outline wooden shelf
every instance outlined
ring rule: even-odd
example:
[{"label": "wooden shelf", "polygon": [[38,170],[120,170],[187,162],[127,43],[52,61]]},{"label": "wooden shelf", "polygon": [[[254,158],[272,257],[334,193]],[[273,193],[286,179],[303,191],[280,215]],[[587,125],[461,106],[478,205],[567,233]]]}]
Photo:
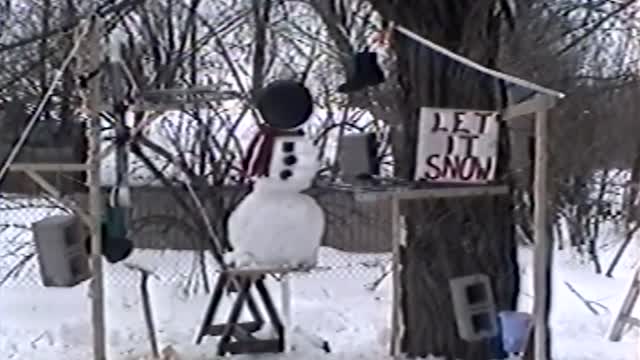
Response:
[{"label": "wooden shelf", "polygon": [[394,198],[398,200],[413,200],[433,198],[468,197],[477,196],[505,195],[509,193],[509,187],[505,185],[476,185],[474,186],[447,186],[427,188],[409,189],[405,188],[391,189],[379,191],[354,190],[355,199],[362,202],[377,201]]},{"label": "wooden shelf", "polygon": [[57,172],[79,172],[88,170],[88,165],[83,163],[15,163],[9,166],[10,171],[34,171]]}]

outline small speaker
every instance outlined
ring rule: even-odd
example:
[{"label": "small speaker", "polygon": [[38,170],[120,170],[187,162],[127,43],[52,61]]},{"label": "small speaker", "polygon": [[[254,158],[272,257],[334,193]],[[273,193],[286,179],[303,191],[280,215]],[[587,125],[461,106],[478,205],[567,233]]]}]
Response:
[{"label": "small speaker", "polygon": [[377,159],[377,143],[375,134],[351,134],[343,136],[339,147],[338,158],[338,162],[340,167],[342,178],[346,180],[350,180],[379,174],[379,163]]},{"label": "small speaker", "polygon": [[83,225],[75,215],[58,215],[45,218],[32,224],[33,234],[42,281],[45,287],[72,287],[90,278],[91,274],[89,263],[89,257],[84,242]]},{"label": "small speaker", "polygon": [[475,274],[468,276],[455,278],[450,280],[450,285],[459,336],[466,341],[477,341],[495,337],[498,333],[498,319],[490,283],[489,277],[483,274]]}]

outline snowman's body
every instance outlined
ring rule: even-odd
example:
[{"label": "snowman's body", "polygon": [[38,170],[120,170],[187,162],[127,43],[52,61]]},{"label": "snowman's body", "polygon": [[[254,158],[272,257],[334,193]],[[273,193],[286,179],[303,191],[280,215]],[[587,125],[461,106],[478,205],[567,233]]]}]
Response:
[{"label": "snowman's body", "polygon": [[[270,168],[270,176],[256,178],[252,191],[240,203],[233,212],[228,221],[229,240],[234,250],[226,256],[226,262],[239,267],[302,267],[307,268],[315,266],[317,261],[317,254],[325,228],[325,216],[322,209],[313,198],[300,192],[309,188],[319,166],[316,147],[303,137],[284,137],[276,140]],[[292,157],[296,159],[292,165],[290,161]]]}]

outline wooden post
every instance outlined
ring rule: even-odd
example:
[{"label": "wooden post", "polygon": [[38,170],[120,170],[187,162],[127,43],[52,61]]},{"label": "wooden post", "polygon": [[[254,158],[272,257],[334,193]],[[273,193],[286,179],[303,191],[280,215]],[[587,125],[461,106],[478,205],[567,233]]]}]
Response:
[{"label": "wooden post", "polygon": [[[537,111],[535,117],[535,143],[534,186],[534,238],[535,242],[534,265],[534,352],[536,360],[550,360],[550,355],[548,351],[550,330],[548,325],[549,311],[549,303],[546,299],[550,296],[552,256],[553,248],[547,235],[547,177],[548,145],[547,141],[548,131],[548,124],[547,111],[549,107],[544,107]],[[542,97],[548,97],[545,95],[536,95]]]},{"label": "wooden post", "polygon": [[282,275],[280,282],[281,282],[281,301],[282,317],[284,328],[284,352],[290,352],[292,349],[292,344],[291,339],[293,320],[292,322],[291,301],[291,279],[290,274],[286,273]]},{"label": "wooden post", "polygon": [[[94,76],[89,82],[89,91],[87,105],[90,114],[90,118],[86,128],[88,143],[87,165],[88,163],[87,178],[89,190],[89,209],[95,225],[91,229],[91,264],[93,275],[90,288],[92,303],[92,319],[94,354],[94,360],[106,360],[106,336],[104,306],[104,290],[102,264],[102,241],[101,237],[102,197],[100,187],[100,124],[99,112],[101,101],[99,76]],[[87,43],[87,55],[90,71],[98,68],[102,58],[102,53],[100,48],[101,38],[100,34],[101,28],[101,20],[96,17],[92,19],[90,33]]]},{"label": "wooden post", "polygon": [[390,353],[393,358],[401,354],[402,322],[401,289],[401,273],[400,251],[402,231],[401,226],[401,216],[399,206],[399,198],[393,193],[389,200],[391,205],[392,235],[392,285],[392,297],[391,346]]}]

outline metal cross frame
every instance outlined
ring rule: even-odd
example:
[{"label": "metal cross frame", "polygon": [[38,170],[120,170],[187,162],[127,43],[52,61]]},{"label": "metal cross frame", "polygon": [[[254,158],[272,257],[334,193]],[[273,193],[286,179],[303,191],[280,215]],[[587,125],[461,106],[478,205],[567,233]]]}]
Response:
[{"label": "metal cross frame", "polygon": [[[126,147],[136,140],[138,134],[159,117],[148,116],[150,111],[155,112],[183,109],[185,105],[237,99],[242,97],[238,93],[221,91],[212,87],[198,87],[187,89],[168,89],[145,92],[135,99],[131,106],[126,107],[125,112],[130,111],[145,112],[144,118],[131,129],[126,126],[123,119],[117,119],[116,127],[120,134],[126,133],[126,140],[124,144],[118,144],[118,138],[101,151],[100,146],[100,112],[105,109],[100,92],[99,71],[103,54],[101,46],[102,21],[98,16],[90,19],[90,28],[85,37],[78,37],[80,54],[76,55],[80,64],[93,72],[93,76],[87,77],[87,97],[85,101],[85,108],[88,114],[86,133],[88,141],[88,153],[85,163],[21,163],[13,161],[21,146],[14,149],[15,154],[8,160],[7,171],[24,173],[50,195],[72,210],[90,229],[91,243],[90,262],[93,274],[90,289],[92,304],[92,318],[94,353],[94,360],[106,360],[106,334],[104,300],[104,289],[102,265],[102,241],[100,227],[103,210],[100,172],[102,161],[114,152],[122,161],[118,161],[119,180],[117,185],[123,184],[127,187],[128,157],[125,153]],[[83,172],[87,172],[87,185],[89,194],[88,211],[74,202],[64,198],[63,194],[52,184],[43,177],[39,172]],[[114,103],[120,103],[121,98],[114,98]],[[28,136],[28,131],[23,134],[24,142]]]},{"label": "metal cross frame", "polygon": [[[10,171],[22,171],[49,194],[58,199],[71,208],[90,229],[91,241],[90,263],[93,275],[90,286],[90,294],[92,306],[92,318],[94,353],[94,360],[106,360],[106,334],[104,304],[104,287],[102,269],[102,242],[100,228],[102,205],[100,185],[100,169],[101,163],[99,155],[100,139],[99,110],[100,100],[100,85],[96,78],[88,83],[88,95],[85,100],[88,113],[86,136],[88,140],[88,152],[85,164],[45,163],[13,163],[13,158],[9,158],[6,165]],[[88,205],[89,211],[84,210],[81,206],[65,200],[59,190],[37,172],[77,172],[86,171],[89,194]],[[82,51],[77,57],[80,63],[88,67],[97,68],[101,54],[100,48],[101,26],[101,18],[93,16],[88,22],[88,32],[85,37],[74,39],[82,43],[80,47]],[[13,152],[16,157],[20,147],[18,145]],[[24,132],[22,137],[26,140],[29,132]],[[35,116],[31,122],[35,123]]]},{"label": "metal cross frame", "polygon": [[[30,132],[25,131],[23,141],[14,150],[6,165],[8,172],[23,172],[46,192],[72,210],[90,230],[91,246],[90,262],[93,274],[90,289],[92,304],[92,318],[94,353],[94,360],[106,360],[106,333],[104,303],[104,288],[102,266],[102,241],[100,229],[102,214],[102,201],[100,171],[102,160],[114,152],[121,152],[123,148],[114,142],[101,151],[100,146],[100,113],[104,108],[102,101],[98,76],[91,76],[87,81],[87,96],[84,100],[88,116],[86,131],[88,142],[88,153],[85,163],[21,163],[13,161]],[[177,89],[161,90],[142,95],[128,110],[141,111],[164,111],[174,109],[180,109],[185,105],[234,98],[237,94],[226,94],[212,88],[198,88],[194,89]],[[43,177],[40,172],[87,172],[88,202],[88,210],[72,201],[65,199],[61,191]],[[89,21],[89,30],[84,36],[76,38],[80,52],[74,56],[84,68],[94,70],[100,68],[102,56],[101,39],[102,23],[100,17],[92,17]],[[125,146],[136,140],[137,135],[157,117],[144,116],[146,117],[132,129],[124,128],[129,134]],[[154,101],[153,97],[161,97],[159,101]],[[166,100],[166,104],[157,103]],[[31,122],[35,124],[35,116]],[[124,125],[123,120],[119,127]]]}]

